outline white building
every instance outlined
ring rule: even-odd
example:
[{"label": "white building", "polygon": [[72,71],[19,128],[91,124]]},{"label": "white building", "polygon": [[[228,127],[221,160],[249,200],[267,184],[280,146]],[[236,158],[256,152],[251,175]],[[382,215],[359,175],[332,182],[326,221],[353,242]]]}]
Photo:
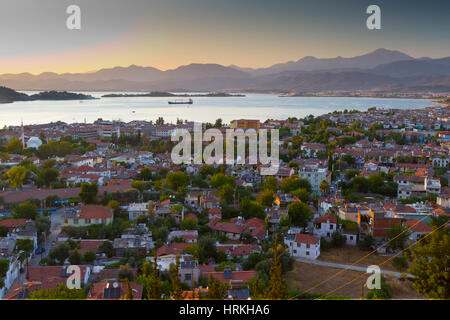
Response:
[{"label": "white building", "polygon": [[32,148],[37,149],[43,144],[41,140],[37,137],[31,137],[27,142],[26,144],[27,148]]},{"label": "white building", "polygon": [[288,234],[286,237],[284,242],[287,246],[290,254],[294,257],[304,258],[311,259],[317,259],[320,255],[320,239],[321,238],[306,234]]},{"label": "white building", "polygon": [[337,229],[337,217],[332,215],[326,215],[316,218],[314,221],[314,229],[313,234],[317,237],[321,237],[330,238],[332,235]]},{"label": "white building", "polygon": [[327,181],[328,184],[332,183],[331,182],[331,174],[328,170],[327,168],[323,168],[308,166],[303,167],[299,168],[298,174],[300,178],[307,179],[310,184],[311,184],[312,190],[314,192],[319,193],[320,191],[319,187],[323,180]]}]

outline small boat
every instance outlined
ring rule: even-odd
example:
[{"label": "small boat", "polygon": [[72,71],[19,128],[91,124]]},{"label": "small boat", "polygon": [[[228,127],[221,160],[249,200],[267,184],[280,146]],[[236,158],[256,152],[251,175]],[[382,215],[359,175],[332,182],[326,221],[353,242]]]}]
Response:
[{"label": "small boat", "polygon": [[189,100],[179,100],[169,101],[168,104],[193,104],[193,100],[191,99],[187,99]]}]

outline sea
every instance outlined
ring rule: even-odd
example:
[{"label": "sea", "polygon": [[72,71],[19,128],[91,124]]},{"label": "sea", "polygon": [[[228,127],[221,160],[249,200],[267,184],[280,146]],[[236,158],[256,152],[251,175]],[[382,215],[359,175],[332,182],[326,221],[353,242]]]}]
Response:
[{"label": "sea", "polygon": [[[82,92],[100,99],[93,100],[16,102],[7,104],[0,104],[0,128],[11,125],[20,125],[23,120],[24,125],[39,124],[61,121],[68,123],[91,123],[100,118],[107,120],[119,120],[127,122],[138,120],[154,121],[159,117],[163,117],[166,123],[174,122],[178,119],[201,122],[213,122],[220,117],[225,124],[235,119],[257,119],[263,121],[267,119],[286,119],[290,117],[302,118],[309,115],[317,116],[335,111],[351,110],[355,109],[363,112],[372,107],[388,109],[406,109],[423,108],[433,105],[431,100],[414,99],[346,97],[284,97],[268,94],[248,94],[244,97],[194,97],[192,105],[169,105],[168,101],[175,98],[145,97],[100,98],[102,96],[112,92]],[[24,92],[31,95],[36,92]]]}]

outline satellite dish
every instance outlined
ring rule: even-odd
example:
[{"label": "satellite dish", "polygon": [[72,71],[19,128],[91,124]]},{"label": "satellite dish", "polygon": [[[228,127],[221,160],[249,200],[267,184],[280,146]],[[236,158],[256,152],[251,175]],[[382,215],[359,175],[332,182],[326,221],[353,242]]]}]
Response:
[{"label": "satellite dish", "polygon": [[114,282],[113,285],[114,288],[118,288],[119,284],[118,282]]}]

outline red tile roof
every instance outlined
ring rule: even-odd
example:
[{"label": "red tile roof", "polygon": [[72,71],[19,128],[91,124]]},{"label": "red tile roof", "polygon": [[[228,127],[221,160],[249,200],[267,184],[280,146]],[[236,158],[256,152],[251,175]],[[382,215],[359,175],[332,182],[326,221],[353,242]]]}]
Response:
[{"label": "red tile roof", "polygon": [[208,278],[211,275],[215,278],[224,283],[229,283],[232,281],[240,280],[243,281],[247,281],[252,278],[256,276],[256,271],[252,270],[250,271],[232,271],[231,276],[232,274],[232,279],[225,279],[224,274],[224,272],[206,272],[202,274]]},{"label": "red tile roof", "polygon": [[323,216],[317,217],[314,221],[314,223],[326,223],[329,219],[330,223],[337,224],[337,217],[333,215],[325,215]]},{"label": "red tile roof", "polygon": [[113,214],[113,212],[111,208],[102,206],[94,205],[83,205],[80,211],[79,218],[84,219],[103,219],[112,218]]},{"label": "red tile roof", "polygon": [[[47,282],[48,281],[55,281],[59,283],[65,284],[67,280],[67,277],[61,276],[62,272],[63,266],[28,266],[28,280],[31,281]],[[84,279],[87,270],[87,266],[82,266],[82,265],[78,267],[80,267],[81,271],[81,278]]]},{"label": "red tile roof", "polygon": [[21,227],[26,225],[27,224],[27,220],[25,219],[7,219],[0,221],[0,226],[5,227],[11,229]]},{"label": "red tile roof", "polygon": [[[104,291],[108,286],[112,286],[111,281],[105,280],[97,283],[93,283],[88,295],[87,300],[106,300],[103,295],[104,295]],[[133,292],[133,300],[142,300],[143,285],[137,284],[134,282],[129,282]],[[121,290],[121,297],[123,297],[127,292],[127,283],[123,281],[119,281],[121,282],[117,282]],[[109,300],[119,300],[120,298],[110,298]]]},{"label": "red tile roof", "polygon": [[172,254],[176,254],[176,250],[173,248],[166,245],[164,245],[157,249],[157,256],[160,256]]},{"label": "red tile roof", "polygon": [[431,227],[427,224],[424,222],[417,219],[410,219],[406,221],[407,228],[408,226],[412,232],[431,232]]},{"label": "red tile roof", "polygon": [[295,238],[295,242],[300,243],[312,244],[316,244],[320,242],[320,238],[318,237],[306,234],[297,234]]}]

